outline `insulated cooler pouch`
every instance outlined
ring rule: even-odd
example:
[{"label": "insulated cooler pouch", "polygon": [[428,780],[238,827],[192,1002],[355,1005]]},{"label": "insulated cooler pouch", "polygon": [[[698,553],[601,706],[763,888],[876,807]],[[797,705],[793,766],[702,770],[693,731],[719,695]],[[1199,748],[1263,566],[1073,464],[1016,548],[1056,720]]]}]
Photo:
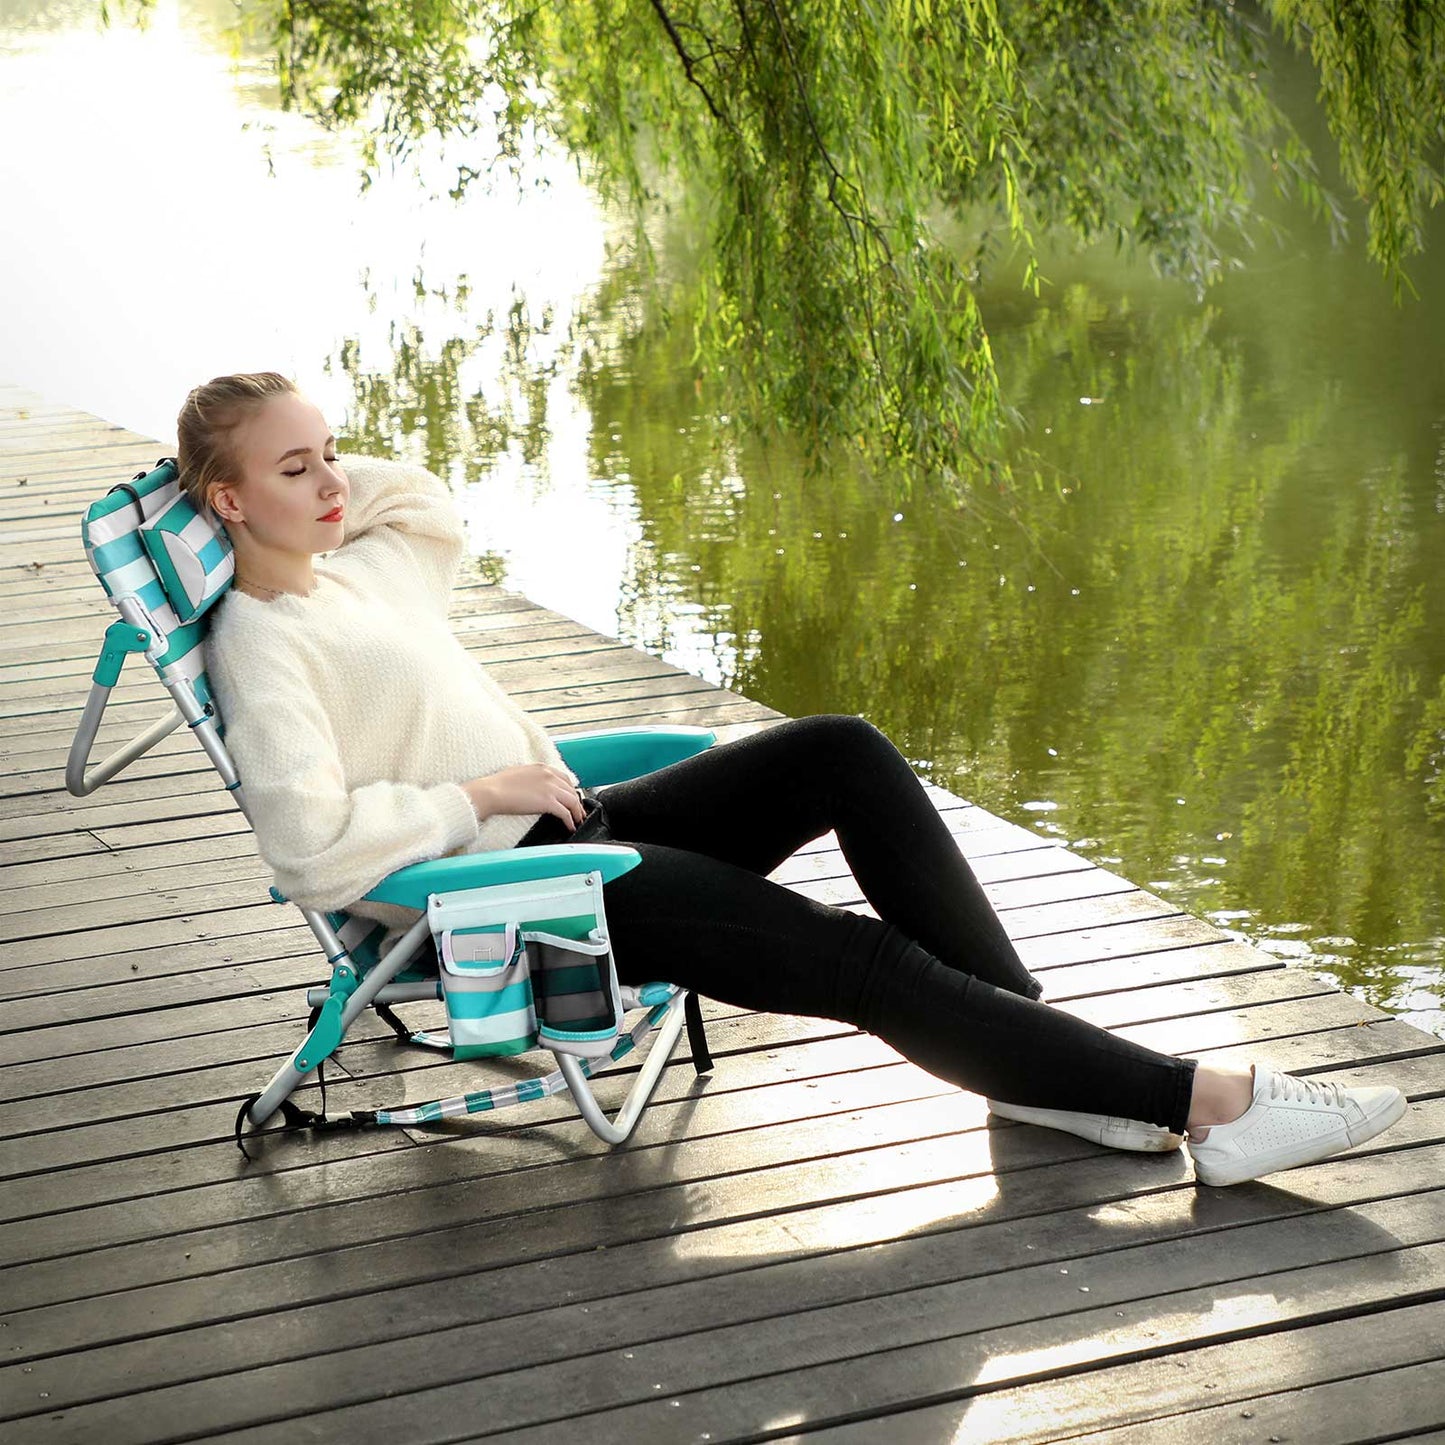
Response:
[{"label": "insulated cooler pouch", "polygon": [[538,1034],[527,955],[517,924],[443,930],[438,937],[441,977],[451,1043],[456,1059],[516,1054],[536,1046]]},{"label": "insulated cooler pouch", "polygon": [[601,1059],[609,1056],[620,1032],[623,1010],[609,943],[603,941],[579,940],[537,930],[524,930],[523,937],[532,972],[540,1041],[552,1048],[584,1058]]}]

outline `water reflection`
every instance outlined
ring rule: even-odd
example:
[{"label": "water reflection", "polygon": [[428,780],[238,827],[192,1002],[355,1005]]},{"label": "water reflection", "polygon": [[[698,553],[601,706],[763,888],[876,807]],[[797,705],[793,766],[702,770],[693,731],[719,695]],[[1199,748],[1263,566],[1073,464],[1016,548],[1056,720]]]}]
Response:
[{"label": "water reflection", "polygon": [[[1237,317],[1217,309],[1162,305],[1143,310],[1081,282],[1054,303],[995,320],[996,347],[1010,391],[1030,417],[1047,484],[960,518],[917,501],[897,510],[845,464],[818,480],[709,424],[679,349],[658,334],[632,329],[582,383],[593,413],[622,418],[623,467],[639,499],[646,541],[633,558],[632,591],[687,598],[737,656],[718,679],[787,712],[864,711],[942,783],[1083,850],[1282,955],[1326,970],[1367,997],[1440,1027],[1441,677],[1442,534],[1435,467],[1392,447],[1386,454],[1331,387],[1263,385]],[[623,610],[629,637],[658,651],[670,640]],[[599,477],[617,466],[618,442],[593,450]]]},{"label": "water reflection", "polygon": [[[764,457],[718,411],[681,338],[668,339],[643,308],[626,259],[606,259],[603,217],[559,165],[549,191],[437,203],[400,175],[359,196],[349,146],[277,111],[259,42],[240,43],[233,66],[223,1],[159,7],[148,31],[97,32],[91,7],[0,0],[1,118],[37,137],[0,160],[0,177],[30,222],[6,233],[0,279],[10,344],[0,340],[0,373],[164,439],[183,390],[214,371],[261,365],[297,373],[356,448],[403,452],[454,478],[483,567],[531,596],[787,712],[865,712],[935,779],[1364,994],[1444,1033],[1440,881],[1445,852],[1445,462],[1442,456],[1441,288],[1417,272],[1427,305],[1397,314],[1358,254],[1283,252],[1215,292],[1209,304],[1093,255],[1057,261],[1048,304],[1029,304],[1002,284],[985,300],[1006,390],[1027,417],[1042,484],[954,515],[918,497],[899,506],[845,461],[811,475],[781,446]],[[112,117],[103,135],[75,120],[93,110]]]}]

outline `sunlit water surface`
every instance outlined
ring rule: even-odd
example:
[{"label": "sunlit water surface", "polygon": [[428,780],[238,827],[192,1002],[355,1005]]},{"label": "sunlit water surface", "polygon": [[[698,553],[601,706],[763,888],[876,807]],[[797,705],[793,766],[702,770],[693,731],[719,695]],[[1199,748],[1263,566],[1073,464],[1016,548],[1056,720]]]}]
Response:
[{"label": "sunlit water surface", "polygon": [[1302,225],[1204,300],[1113,256],[1054,257],[1042,303],[1001,282],[985,298],[1000,367],[1047,477],[1009,508],[989,497],[963,518],[923,499],[896,506],[847,468],[811,482],[787,455],[760,456],[689,373],[686,347],[637,328],[609,248],[609,221],[564,161],[538,154],[521,186],[506,180],[455,205],[446,195],[466,147],[424,156],[425,186],[403,171],[358,194],[354,146],[278,109],[265,48],[247,41],[233,60],[223,0],[162,1],[148,29],[99,30],[93,5],[0,0],[0,133],[26,141],[0,148],[0,375],[172,444],[175,412],[190,385],[225,370],[278,369],[297,377],[353,448],[413,455],[454,480],[482,563],[531,597],[791,714],[837,710],[867,714],[932,778],[1423,1026],[1445,1034],[1441,885],[1445,848],[1445,338],[1441,242],[1413,273],[1422,298],[1397,310],[1358,242],[1335,252]]}]

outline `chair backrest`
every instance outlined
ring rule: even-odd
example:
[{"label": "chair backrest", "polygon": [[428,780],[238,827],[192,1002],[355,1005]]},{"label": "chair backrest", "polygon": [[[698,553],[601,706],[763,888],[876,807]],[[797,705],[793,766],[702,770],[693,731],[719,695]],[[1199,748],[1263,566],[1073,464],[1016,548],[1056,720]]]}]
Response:
[{"label": "chair backrest", "polygon": [[201,705],[214,704],[204,658],[205,614],[224,593],[235,574],[232,546],[222,527],[199,514],[181,490],[176,458],[161,458],[153,469],[137,473],[129,483],[119,483],[88,509],[82,521],[82,536],[89,562],[112,601],[134,597],[153,623],[153,638],[165,648],[154,664],[161,677],[182,677],[192,684]]}]

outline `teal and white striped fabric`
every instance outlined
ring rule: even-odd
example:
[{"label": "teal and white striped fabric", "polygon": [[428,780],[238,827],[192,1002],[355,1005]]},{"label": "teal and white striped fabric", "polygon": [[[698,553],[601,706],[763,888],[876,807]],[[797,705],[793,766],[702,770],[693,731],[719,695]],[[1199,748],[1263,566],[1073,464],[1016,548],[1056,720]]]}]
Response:
[{"label": "teal and white striped fabric", "polygon": [[440,930],[437,936],[441,975],[451,1044],[457,1059],[526,1052],[540,1042],[582,1058],[606,1059],[617,1040],[624,1010],[602,919],[593,918],[587,931],[598,938],[576,939],[509,923]]},{"label": "teal and white striped fabric", "polygon": [[[380,1125],[411,1125],[435,1122],[443,1119],[488,1112],[542,1099],[564,1091],[568,1087],[561,1070],[546,1075],[416,1105],[400,1105],[376,1111],[375,1122]],[[591,1077],[601,1064],[620,1060],[637,1048],[641,1041],[661,1020],[668,1009],[672,986],[649,986],[668,989],[669,998],[650,1006],[647,1013],[629,1030],[618,1035],[604,1059],[582,1059],[579,1066],[584,1076]]]},{"label": "teal and white striped fabric", "polygon": [[452,1049],[457,1060],[485,1056],[503,1056],[525,1052],[537,1045],[537,1023],[527,957],[518,925],[512,924],[442,930],[438,939],[441,975]]},{"label": "teal and white striped fabric", "polygon": [[[386,925],[371,919],[337,910],[325,915],[349,955],[358,977],[365,977],[380,959],[379,945],[388,930]],[[395,976],[395,982],[410,982],[437,976],[430,940],[424,935],[404,970]]]},{"label": "teal and white striped fabric", "polygon": [[112,601],[134,596],[152,620],[154,645],[162,650],[155,664],[161,677],[182,678],[191,683],[202,706],[213,701],[202,648],[204,614],[224,592],[235,572],[231,545],[223,530],[199,516],[180,492],[175,458],[162,458],[152,470],[114,488],[88,509],[82,521],[82,537],[90,564]]},{"label": "teal and white striped fabric", "polygon": [[188,498],[178,493],[140,528],[141,538],[180,622],[189,622],[200,616],[221,596],[234,575],[233,549],[224,530],[196,512]]},{"label": "teal and white striped fabric", "polygon": [[622,1023],[622,1004],[604,919],[594,918],[586,932],[601,939],[566,937],[550,931],[524,927],[522,932],[536,996],[539,1039],[548,1046],[584,1058],[600,1059],[608,1056]]}]

